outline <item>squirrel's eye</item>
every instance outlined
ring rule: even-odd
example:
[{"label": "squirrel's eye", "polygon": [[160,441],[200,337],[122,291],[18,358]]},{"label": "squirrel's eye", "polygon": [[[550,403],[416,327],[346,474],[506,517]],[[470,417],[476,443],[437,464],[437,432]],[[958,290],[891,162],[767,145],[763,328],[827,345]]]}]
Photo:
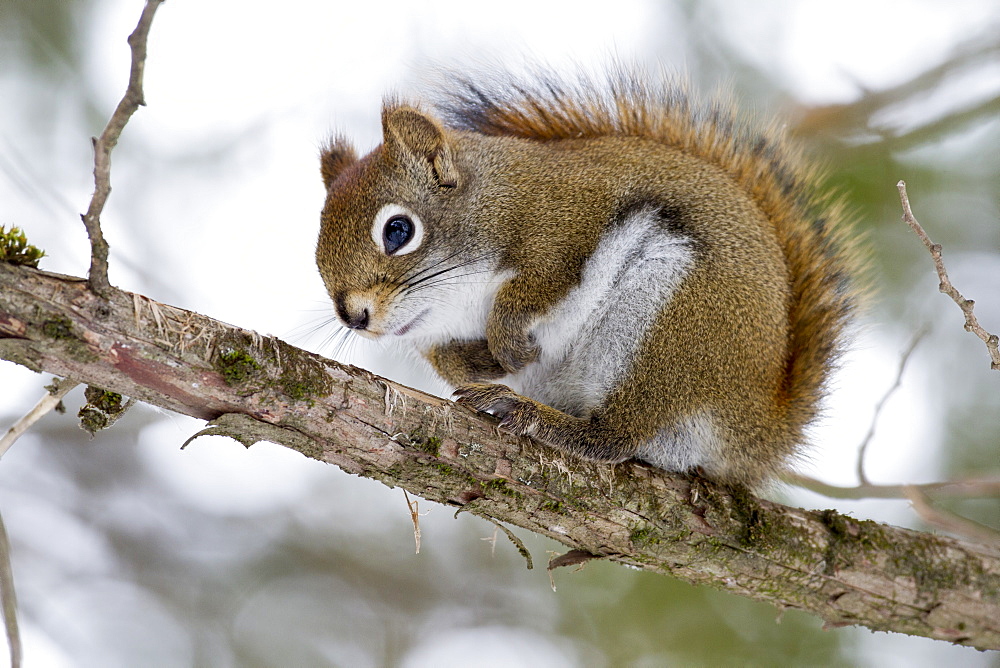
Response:
[{"label": "squirrel's eye", "polygon": [[393,203],[388,203],[381,208],[374,217],[370,231],[371,240],[377,249],[386,256],[401,256],[416,251],[422,244],[425,232],[423,223],[417,215],[403,206]]},{"label": "squirrel's eye", "polygon": [[383,242],[386,254],[391,255],[395,253],[399,248],[403,246],[412,238],[414,229],[413,223],[409,217],[404,215],[396,215],[389,219],[386,223],[383,229]]}]

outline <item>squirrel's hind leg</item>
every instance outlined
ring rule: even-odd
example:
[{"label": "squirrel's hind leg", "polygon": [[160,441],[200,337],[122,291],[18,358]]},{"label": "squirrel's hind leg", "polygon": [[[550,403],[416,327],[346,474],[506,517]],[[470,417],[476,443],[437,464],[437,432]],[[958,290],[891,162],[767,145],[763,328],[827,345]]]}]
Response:
[{"label": "squirrel's hind leg", "polygon": [[617,463],[633,457],[638,453],[638,445],[602,428],[597,419],[572,416],[552,407],[521,395],[504,385],[487,383],[471,383],[457,388],[455,394],[459,403],[493,415],[500,418],[500,428],[516,435],[526,435],[541,443],[555,447],[591,461]]}]

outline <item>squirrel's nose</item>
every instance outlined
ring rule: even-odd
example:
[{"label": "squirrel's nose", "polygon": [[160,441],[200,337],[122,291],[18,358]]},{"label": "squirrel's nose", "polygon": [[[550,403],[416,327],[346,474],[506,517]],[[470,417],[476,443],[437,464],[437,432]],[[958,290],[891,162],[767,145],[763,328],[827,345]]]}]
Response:
[{"label": "squirrel's nose", "polygon": [[368,307],[363,307],[352,312],[348,307],[346,296],[340,295],[335,301],[335,307],[338,315],[344,324],[351,329],[360,330],[368,329],[370,313]]},{"label": "squirrel's nose", "polygon": [[365,307],[361,313],[346,321],[349,328],[361,330],[367,329],[369,322],[369,310]]}]

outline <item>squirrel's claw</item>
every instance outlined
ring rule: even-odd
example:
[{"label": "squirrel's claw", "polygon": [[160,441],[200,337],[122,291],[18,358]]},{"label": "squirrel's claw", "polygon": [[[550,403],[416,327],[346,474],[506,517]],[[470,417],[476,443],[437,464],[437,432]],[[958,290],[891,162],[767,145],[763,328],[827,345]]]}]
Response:
[{"label": "squirrel's claw", "polygon": [[495,416],[500,419],[499,427],[503,430],[516,435],[528,435],[535,431],[539,418],[537,406],[535,402],[514,392],[511,388],[501,384],[473,383],[461,386],[454,391],[458,403]]}]

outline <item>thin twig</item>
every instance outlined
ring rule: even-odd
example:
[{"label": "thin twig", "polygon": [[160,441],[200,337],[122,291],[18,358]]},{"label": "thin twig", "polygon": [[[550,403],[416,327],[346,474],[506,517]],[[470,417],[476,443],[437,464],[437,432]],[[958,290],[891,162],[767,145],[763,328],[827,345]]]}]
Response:
[{"label": "thin twig", "polygon": [[484,537],[479,540],[481,540],[490,543],[491,549],[490,557],[495,557],[497,539],[499,532],[499,527],[496,527],[492,535],[488,537]]},{"label": "thin twig", "polygon": [[10,664],[11,668],[20,668],[22,660],[22,649],[17,618],[17,604],[11,562],[10,545],[7,533],[1,516],[0,519],[0,599],[2,599],[2,611],[5,630],[9,648]]},{"label": "thin twig", "polygon": [[991,359],[991,369],[1000,371],[1000,337],[985,330],[979,323],[974,313],[974,301],[964,298],[950,281],[942,257],[942,248],[940,244],[933,243],[925,231],[912,214],[904,181],[899,181],[897,185],[904,214],[903,219],[918,236],[930,252],[938,275],[940,280],[939,291],[950,297],[961,309],[965,317],[965,329],[973,333],[985,343]]},{"label": "thin twig", "polygon": [[108,277],[108,258],[109,248],[101,230],[100,216],[111,191],[110,172],[110,155],[117,143],[123,129],[138,107],[145,104],[142,84],[146,53],[147,38],[154,14],[163,0],[147,0],[137,26],[128,39],[132,55],[131,71],[126,91],[101,135],[93,140],[95,189],[87,212],[81,216],[86,227],[91,244],[91,264],[89,272],[89,285],[96,294],[106,296],[110,288]]},{"label": "thin twig", "polygon": [[782,478],[783,482],[804,488],[830,498],[855,500],[872,498],[887,499],[908,499],[906,489],[910,488],[939,497],[958,498],[981,498],[1000,497],[1000,479],[976,479],[908,485],[900,484],[867,484],[848,487],[832,485],[801,474],[787,474]]},{"label": "thin twig", "polygon": [[7,433],[0,439],[0,458],[4,455],[18,438],[22,435],[37,421],[56,407],[67,393],[80,383],[65,379],[56,379],[49,392],[39,400],[33,408],[8,429]]},{"label": "thin twig", "polygon": [[922,338],[927,334],[926,326],[917,332],[902,355],[899,363],[894,383],[884,394],[881,399],[876,405],[868,431],[860,446],[857,461],[857,475],[861,486],[871,484],[865,473],[865,459],[867,448],[874,435],[881,413],[888,400],[901,385],[902,377],[909,358]]},{"label": "thin twig", "polygon": [[421,532],[419,522],[419,512],[418,501],[411,501],[411,500],[406,490],[404,488],[403,493],[409,510],[414,531],[415,549],[415,554],[420,554],[421,538]]},{"label": "thin twig", "polygon": [[1000,541],[1000,532],[972,520],[934,506],[924,492],[915,486],[904,486],[904,492],[911,502],[915,511],[924,520],[936,528],[987,543],[995,543]]}]

